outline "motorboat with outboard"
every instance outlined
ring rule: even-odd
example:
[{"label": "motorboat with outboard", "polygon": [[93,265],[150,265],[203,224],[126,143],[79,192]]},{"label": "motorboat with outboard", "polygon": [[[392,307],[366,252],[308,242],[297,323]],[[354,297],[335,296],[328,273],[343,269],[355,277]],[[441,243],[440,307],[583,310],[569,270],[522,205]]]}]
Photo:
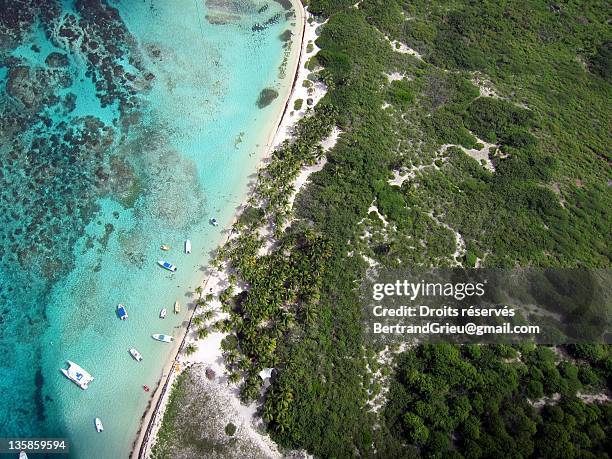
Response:
[{"label": "motorboat with outboard", "polygon": [[152,337],[155,340],[167,343],[170,343],[175,339],[171,336],[170,336],[162,334],[153,334]]},{"label": "motorboat with outboard", "polygon": [[133,348],[130,348],[129,351],[130,354],[134,359],[135,360],[139,362],[143,360],[142,356],[137,349]]},{"label": "motorboat with outboard", "polygon": [[158,264],[163,268],[169,271],[174,272],[177,270],[177,267],[174,265],[166,261],[160,260],[158,260]]},{"label": "motorboat with outboard", "polygon": [[126,309],[124,305],[120,303],[120,304],[117,305],[117,314],[120,319],[121,320],[125,320],[128,318],[128,314]]},{"label": "motorboat with outboard", "polygon": [[100,419],[101,418],[95,418],[95,427],[97,432],[99,433],[103,431],[104,429],[102,422]]}]

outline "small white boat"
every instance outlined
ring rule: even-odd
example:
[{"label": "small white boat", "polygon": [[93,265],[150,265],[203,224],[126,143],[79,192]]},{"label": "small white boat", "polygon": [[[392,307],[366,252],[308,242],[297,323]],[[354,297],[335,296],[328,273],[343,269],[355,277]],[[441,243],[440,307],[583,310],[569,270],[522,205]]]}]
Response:
[{"label": "small white boat", "polygon": [[172,272],[175,272],[177,269],[178,268],[174,265],[168,262],[160,260],[158,260],[158,264],[163,268]]},{"label": "small white boat", "polygon": [[84,390],[88,388],[89,383],[94,380],[93,376],[81,367],[75,363],[69,360],[67,360],[69,367],[68,369],[61,369],[61,371],[65,376],[76,384]]},{"label": "small white boat", "polygon": [[101,432],[104,430],[102,422],[100,419],[101,418],[95,418],[95,427],[97,432]]},{"label": "small white boat", "polygon": [[155,340],[167,343],[171,343],[174,339],[172,336],[170,336],[162,334],[153,334],[152,337]]},{"label": "small white boat", "polygon": [[28,457],[26,453],[24,452],[26,451],[21,451],[19,455],[19,459],[28,459]]},{"label": "small white boat", "polygon": [[129,351],[130,355],[137,361],[139,362],[143,360],[141,353],[140,355],[139,351],[134,348],[130,348]]},{"label": "small white boat", "polygon": [[180,304],[177,299],[177,301],[175,301],[174,306],[174,313],[177,314],[180,312]]},{"label": "small white boat", "polygon": [[209,223],[213,226],[218,226],[219,223],[218,222],[216,218],[211,218],[209,221]]},{"label": "small white boat", "polygon": [[117,307],[117,314],[121,321],[122,320],[126,320],[128,317],[127,311],[124,305],[122,304],[118,304]]},{"label": "small white boat", "polygon": [[160,312],[159,317],[163,319],[165,318],[167,314],[167,310],[166,308],[162,308]]},{"label": "small white boat", "polygon": [[187,254],[191,254],[192,250],[191,242],[188,238],[185,242],[185,253]]},{"label": "small white boat", "polygon": [[164,244],[162,245],[161,246],[161,250],[166,251],[168,251],[172,248],[168,245]]}]

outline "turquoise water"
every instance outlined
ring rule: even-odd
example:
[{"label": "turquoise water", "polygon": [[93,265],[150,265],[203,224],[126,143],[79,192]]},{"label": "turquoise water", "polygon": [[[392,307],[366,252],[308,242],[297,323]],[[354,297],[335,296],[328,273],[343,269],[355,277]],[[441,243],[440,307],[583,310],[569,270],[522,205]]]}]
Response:
[{"label": "turquoise water", "polygon": [[[220,242],[255,168],[290,81],[281,70],[286,47],[280,36],[296,24],[292,14],[278,2],[269,0],[163,1],[159,0],[93,1],[53,1],[43,9],[34,6],[1,12],[0,40],[0,183],[0,390],[5,397],[0,407],[0,437],[66,436],[71,441],[72,457],[127,457],[150,397],[141,385],[155,387],[173,346],[151,340],[152,332],[179,335],[192,299],[189,293],[198,285],[211,250]],[[59,373],[66,359],[76,361],[96,377],[85,392]],[[262,110],[255,104],[261,89],[275,87],[282,95]],[[130,319],[119,322],[114,311],[118,302],[126,304]],[[159,258],[179,266],[174,275],[155,266]],[[127,354],[130,347],[138,348],[145,360],[138,364]],[[97,435],[92,422],[96,416],[102,419],[106,431]],[[183,240],[192,240],[193,254],[183,254]],[[175,298],[182,302],[182,314],[171,314]],[[164,321],[157,317],[162,306],[170,312]],[[220,221],[220,228],[207,224],[212,215]],[[170,244],[172,251],[161,252],[160,244]]]}]

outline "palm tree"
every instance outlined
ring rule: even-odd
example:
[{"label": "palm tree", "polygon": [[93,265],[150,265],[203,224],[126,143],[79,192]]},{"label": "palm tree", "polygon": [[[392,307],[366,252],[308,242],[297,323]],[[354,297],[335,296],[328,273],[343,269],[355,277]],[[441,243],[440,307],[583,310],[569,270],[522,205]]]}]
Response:
[{"label": "palm tree", "polygon": [[228,365],[232,365],[237,362],[239,358],[238,351],[234,350],[235,349],[230,349],[225,355],[225,360]]},{"label": "palm tree", "polygon": [[221,302],[228,301],[232,298],[234,289],[232,285],[230,285],[222,292],[219,298]]},{"label": "palm tree", "polygon": [[203,324],[204,322],[204,318],[201,316],[203,315],[197,315],[193,317],[192,322],[194,325],[199,326]]},{"label": "palm tree", "polygon": [[317,315],[317,311],[313,305],[311,304],[306,304],[302,306],[302,312],[303,318],[307,324],[312,324]]},{"label": "palm tree", "polygon": [[191,355],[197,351],[197,346],[192,343],[191,343],[187,345],[184,351],[186,355],[190,356]]},{"label": "palm tree", "polygon": [[197,334],[198,339],[202,339],[206,338],[209,334],[209,329],[203,327],[198,329]]},{"label": "palm tree", "polygon": [[234,384],[238,383],[241,379],[241,377],[240,373],[236,372],[232,372],[228,375],[228,379],[227,380],[229,384]]},{"label": "palm tree", "polygon": [[205,298],[206,302],[210,302],[213,301],[214,297],[213,294],[209,293],[205,296]]},{"label": "palm tree", "polygon": [[244,358],[235,362],[236,367],[243,371],[247,371],[250,369],[251,365],[250,361],[248,358]]},{"label": "palm tree", "polygon": [[216,313],[215,312],[214,310],[206,310],[201,314],[202,318],[206,321],[210,320],[214,318]]},{"label": "palm tree", "polygon": [[203,288],[202,286],[198,286],[197,288],[196,286],[195,293],[199,294],[200,299],[203,292]]},{"label": "palm tree", "polygon": [[200,298],[198,298],[194,303],[196,307],[202,307],[206,305],[206,301],[204,299]]}]

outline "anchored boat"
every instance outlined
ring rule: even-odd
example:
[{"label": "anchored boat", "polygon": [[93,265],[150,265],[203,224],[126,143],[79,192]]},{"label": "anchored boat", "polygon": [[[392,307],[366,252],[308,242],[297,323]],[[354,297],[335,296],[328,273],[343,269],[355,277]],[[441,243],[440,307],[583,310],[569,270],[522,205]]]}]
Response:
[{"label": "anchored boat", "polygon": [[132,348],[128,350],[130,354],[136,361],[140,362],[143,359],[141,353],[140,355],[139,351],[134,348]]},{"label": "anchored boat", "polygon": [[95,427],[97,432],[101,432],[104,430],[103,425],[100,419],[101,418],[95,418]]},{"label": "anchored boat", "polygon": [[174,338],[171,336],[166,335],[162,334],[153,334],[152,337],[154,339],[161,342],[170,343],[172,342]]},{"label": "anchored boat", "polygon": [[209,221],[209,223],[213,226],[218,226],[218,222],[216,218],[211,218]]},{"label": "anchored boat", "polygon": [[178,268],[174,265],[168,262],[160,260],[158,260],[158,264],[163,268],[172,272],[175,272],[177,269]]},{"label": "anchored boat", "polygon": [[172,248],[168,245],[164,244],[162,245],[161,246],[161,250],[166,251],[168,251]]},{"label": "anchored boat", "polygon": [[75,363],[69,360],[67,360],[69,367],[68,369],[61,369],[61,371],[65,376],[76,384],[84,390],[88,388],[89,383],[94,380],[93,376],[81,367]]},{"label": "anchored boat", "polygon": [[191,242],[188,238],[185,242],[185,253],[187,254],[191,254],[192,251]]},{"label": "anchored boat", "polygon": [[121,321],[122,320],[126,320],[128,317],[127,311],[124,305],[122,304],[118,304],[117,307],[117,314]]},{"label": "anchored boat", "polygon": [[177,299],[177,301],[175,301],[174,306],[174,313],[177,314],[180,312],[180,304]]},{"label": "anchored boat", "polygon": [[163,319],[165,318],[167,314],[167,310],[166,308],[162,308],[160,312],[160,313],[159,317]]}]

